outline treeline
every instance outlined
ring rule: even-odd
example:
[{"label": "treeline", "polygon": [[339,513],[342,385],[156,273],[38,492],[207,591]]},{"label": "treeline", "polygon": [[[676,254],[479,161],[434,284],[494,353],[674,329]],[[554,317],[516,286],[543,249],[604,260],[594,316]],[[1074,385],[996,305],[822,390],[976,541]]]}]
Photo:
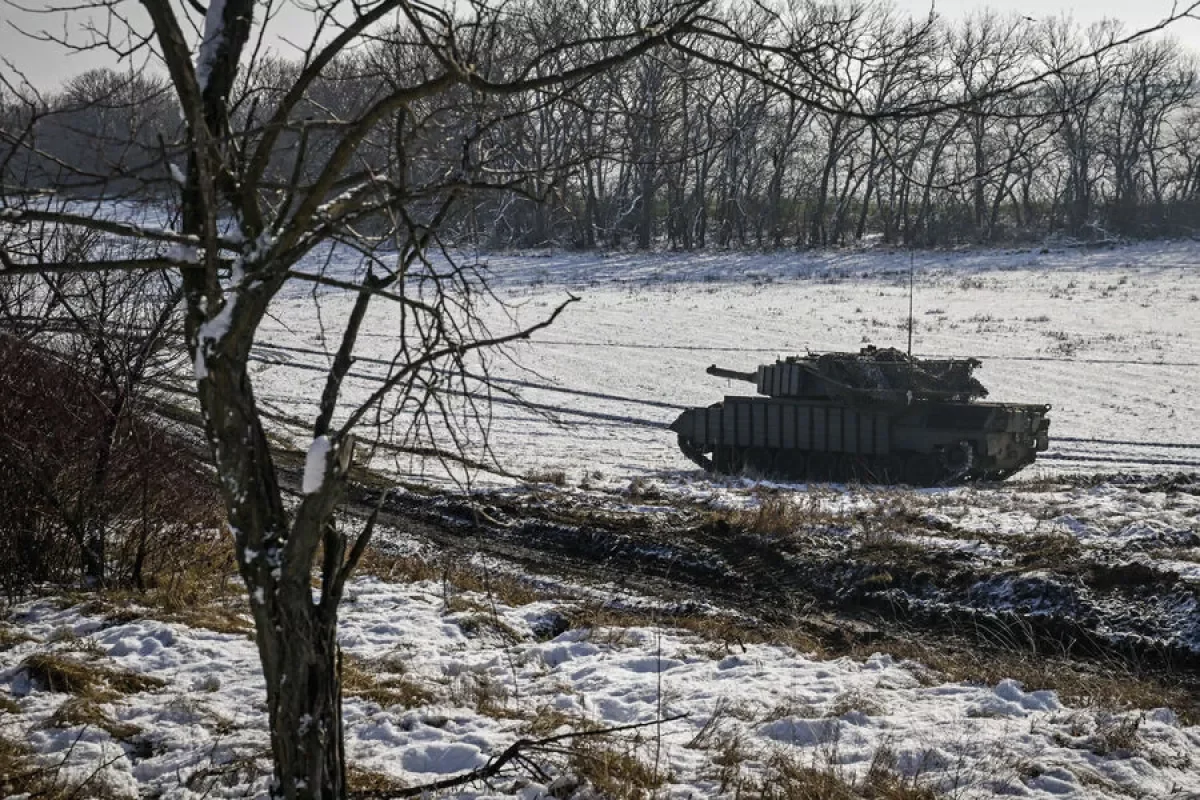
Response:
[{"label": "treeline", "polygon": [[[1117,22],[1084,28],[1066,20],[983,14],[954,24],[906,17],[884,5],[796,2],[771,12],[756,4],[731,4],[720,13],[729,36],[655,52],[561,92],[500,98],[462,89],[449,104],[415,96],[402,113],[376,121],[376,136],[344,167],[348,176],[385,172],[438,186],[427,213],[456,185],[498,189],[440,225],[455,236],[478,238],[487,247],[669,248],[839,246],[869,239],[915,246],[1038,239],[1053,234],[1085,238],[1191,235],[1200,225],[1200,89],[1193,55],[1168,38],[1145,36],[1124,47]],[[98,71],[79,76],[54,97],[0,95],[9,150],[4,162],[7,183],[87,193],[92,186],[139,196],[171,194],[183,164],[168,167],[182,130],[173,94],[155,77]],[[326,66],[309,93],[306,122],[281,134],[273,156],[280,203],[286,203],[331,156],[336,130],[401,80],[436,72],[426,48],[400,30]],[[554,43],[613,30],[634,3],[600,0],[579,20],[555,14],[554,4],[529,4],[519,25],[489,25],[489,63],[471,66],[485,76],[505,75],[506,64],[531,62],[548,73],[561,68]],[[233,110],[243,130],[270,123],[272,110],[304,65],[262,57],[245,72]],[[11,148],[13,136],[37,147]]]}]

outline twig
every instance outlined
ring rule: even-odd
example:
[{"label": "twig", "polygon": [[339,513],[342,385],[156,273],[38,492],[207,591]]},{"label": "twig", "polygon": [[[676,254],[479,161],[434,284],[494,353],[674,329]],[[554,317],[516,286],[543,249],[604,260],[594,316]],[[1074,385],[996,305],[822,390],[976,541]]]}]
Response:
[{"label": "twig", "polygon": [[688,714],[679,714],[665,718],[658,718],[649,722],[635,723],[608,728],[560,734],[534,740],[520,738],[483,766],[469,772],[421,785],[395,790],[363,791],[350,793],[350,797],[356,800],[387,800],[422,796],[427,793],[439,791],[494,777],[510,762],[529,763],[524,755],[526,751],[544,748],[563,740],[605,735],[656,726],[686,718]]}]

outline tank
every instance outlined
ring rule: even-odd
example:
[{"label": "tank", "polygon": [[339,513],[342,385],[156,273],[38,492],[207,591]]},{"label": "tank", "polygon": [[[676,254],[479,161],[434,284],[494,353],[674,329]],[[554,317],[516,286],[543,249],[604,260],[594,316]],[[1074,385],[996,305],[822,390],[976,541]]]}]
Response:
[{"label": "tank", "polygon": [[944,486],[982,479],[1001,480],[1029,465],[1048,445],[1049,405],[986,402],[987,390],[972,374],[982,363],[974,358],[926,359],[912,357],[897,349],[868,346],[859,352],[788,357],[746,373],[710,365],[708,375],[755,384],[758,396],[728,396],[712,406],[685,410],[671,425],[684,455],[708,471],[730,475],[746,471],[789,480]]}]

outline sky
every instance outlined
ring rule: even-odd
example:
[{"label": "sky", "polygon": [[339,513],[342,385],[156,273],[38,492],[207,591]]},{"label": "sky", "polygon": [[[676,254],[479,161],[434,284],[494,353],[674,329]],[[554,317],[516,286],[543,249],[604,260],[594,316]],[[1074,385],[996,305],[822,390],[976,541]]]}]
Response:
[{"label": "sky", "polygon": [[[0,0],[0,58],[0,70],[10,77],[10,64],[23,72],[34,85],[41,89],[52,90],[64,80],[89,68],[113,65],[114,57],[102,50],[68,55],[55,45],[31,40],[17,32],[15,25],[34,32],[44,30],[60,35],[65,31],[77,34],[81,18],[79,13],[29,14],[10,4],[14,2],[27,9],[42,9],[62,5],[69,0]],[[951,19],[958,18],[972,11],[989,7],[1006,12],[1011,11],[1036,18],[1070,13],[1080,23],[1088,23],[1107,17],[1120,19],[1131,29],[1146,27],[1154,24],[1171,12],[1172,0],[1085,0],[1076,3],[1059,0],[938,0],[892,0],[900,10],[923,17],[933,7],[938,14]],[[1184,20],[1175,26],[1175,35],[1185,42],[1200,41],[1200,20]],[[302,34],[307,25],[298,12],[278,20],[278,29],[293,35]],[[127,2],[120,5],[140,13],[136,3]]]}]

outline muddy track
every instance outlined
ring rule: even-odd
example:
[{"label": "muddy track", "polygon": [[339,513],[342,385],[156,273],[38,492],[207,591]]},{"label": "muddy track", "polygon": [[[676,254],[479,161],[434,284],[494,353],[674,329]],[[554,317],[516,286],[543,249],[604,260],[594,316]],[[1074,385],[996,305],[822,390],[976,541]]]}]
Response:
[{"label": "muddy track", "polygon": [[[713,606],[737,611],[760,626],[794,628],[833,644],[886,639],[894,635],[922,637],[938,646],[1001,647],[1110,667],[1117,662],[1171,675],[1173,680],[1200,688],[1200,654],[1190,642],[1163,638],[1154,605],[1197,602],[1196,590],[1166,576],[1102,564],[1079,564],[1062,580],[1039,573],[989,571],[963,554],[910,547],[855,547],[819,531],[784,539],[737,530],[709,515],[682,512],[667,521],[505,495],[476,508],[456,497],[403,494],[387,500],[382,521],[445,553],[492,558],[527,576],[627,591],[667,603],[682,612]],[[378,503],[378,490],[359,487],[354,493],[353,512],[364,515]],[[1003,603],[987,594],[1004,588]]]}]

